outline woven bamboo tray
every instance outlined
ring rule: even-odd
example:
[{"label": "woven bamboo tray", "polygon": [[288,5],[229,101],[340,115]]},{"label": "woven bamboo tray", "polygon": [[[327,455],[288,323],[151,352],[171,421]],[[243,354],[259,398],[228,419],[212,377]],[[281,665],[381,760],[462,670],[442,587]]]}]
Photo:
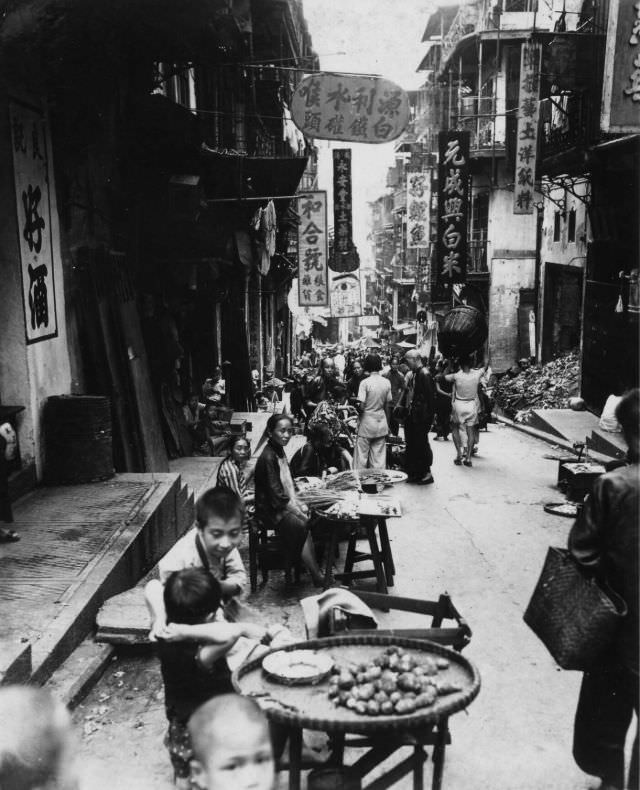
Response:
[{"label": "woven bamboo tray", "polygon": [[434,706],[405,715],[362,716],[349,709],[335,706],[328,696],[328,679],[312,686],[284,686],[270,680],[262,671],[262,657],[248,662],[233,672],[232,682],[236,691],[246,696],[254,697],[272,720],[287,725],[329,732],[370,733],[418,728],[430,724],[468,707],[479,692],[481,683],[479,673],[472,663],[455,651],[428,641],[367,633],[317,639],[286,646],[283,650],[296,650],[303,649],[329,652],[335,662],[340,665],[369,661],[380,654],[388,646],[395,645],[416,656],[420,655],[441,656],[451,661],[449,668],[440,672],[438,676],[460,686],[462,691],[438,698]]}]

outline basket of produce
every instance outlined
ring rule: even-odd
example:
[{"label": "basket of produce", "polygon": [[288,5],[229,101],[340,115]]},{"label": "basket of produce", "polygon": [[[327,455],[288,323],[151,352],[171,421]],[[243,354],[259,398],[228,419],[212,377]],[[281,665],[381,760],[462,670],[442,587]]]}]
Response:
[{"label": "basket of produce", "polygon": [[331,665],[330,674],[311,686],[286,685],[276,681],[263,670],[263,657],[248,661],[234,672],[232,682],[237,692],[255,698],[273,720],[285,724],[328,732],[373,733],[377,731],[405,730],[424,726],[465,708],[475,699],[480,689],[480,676],[473,664],[454,650],[427,641],[367,633],[317,639],[288,646],[279,652],[312,651],[316,655],[328,655]]}]

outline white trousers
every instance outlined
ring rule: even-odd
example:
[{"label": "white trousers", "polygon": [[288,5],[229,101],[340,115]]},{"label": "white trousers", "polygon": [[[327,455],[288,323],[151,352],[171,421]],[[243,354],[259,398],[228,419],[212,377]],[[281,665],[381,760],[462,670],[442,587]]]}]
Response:
[{"label": "white trousers", "polygon": [[386,469],[386,437],[369,438],[358,436],[356,442],[354,457],[354,468],[359,469],[369,468],[374,469]]}]

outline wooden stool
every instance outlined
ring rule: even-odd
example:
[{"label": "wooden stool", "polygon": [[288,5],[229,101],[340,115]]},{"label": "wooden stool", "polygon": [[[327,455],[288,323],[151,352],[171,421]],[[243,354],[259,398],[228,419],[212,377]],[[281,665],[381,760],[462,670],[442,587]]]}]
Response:
[{"label": "wooden stool", "polygon": [[[358,531],[354,530],[349,539],[344,571],[334,577],[349,584],[355,579],[376,578],[376,592],[387,594],[388,588],[394,585],[395,566],[392,555],[385,518],[379,518],[371,516],[360,516],[360,524],[366,532],[370,552],[357,552]],[[371,570],[353,571],[353,565],[370,560],[374,566]],[[378,528],[380,539],[379,544],[375,529]]]},{"label": "wooden stool", "polygon": [[[284,548],[272,525],[265,524],[262,520],[254,516],[249,522],[249,550],[250,584],[252,593],[257,592],[257,585],[258,569],[261,573],[263,586],[267,583],[270,570],[284,570],[285,576],[285,582],[286,586],[291,586],[291,577],[292,565]],[[299,561],[293,564],[295,582],[300,583],[301,566]]]}]

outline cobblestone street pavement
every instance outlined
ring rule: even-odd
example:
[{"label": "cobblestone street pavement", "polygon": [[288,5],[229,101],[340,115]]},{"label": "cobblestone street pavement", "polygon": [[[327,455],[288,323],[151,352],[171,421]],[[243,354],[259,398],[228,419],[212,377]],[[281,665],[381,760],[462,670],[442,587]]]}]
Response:
[{"label": "cobblestone street pavement", "polygon": [[[394,593],[432,599],[446,589],[474,632],[465,655],[476,663],[482,676],[481,694],[465,713],[456,714],[451,721],[452,744],[447,750],[444,786],[450,790],[540,790],[589,788],[595,783],[576,769],[571,756],[572,721],[581,675],[560,671],[521,619],[549,545],[564,545],[572,521],[544,514],[541,504],[559,498],[554,488],[557,463],[542,458],[550,447],[534,438],[495,424],[481,437],[480,454],[472,469],[453,466],[453,443],[435,442],[434,486],[398,486],[405,517],[388,523],[398,572]],[[117,658],[75,716],[84,733],[80,758],[91,790],[116,787],[140,790],[168,790],[172,787],[170,768],[162,741],[165,728],[161,683],[156,660],[147,654]],[[275,575],[253,603],[263,611],[266,621],[286,621],[297,635],[304,633],[297,599],[308,593],[305,588],[296,598],[282,599],[280,573]],[[415,623],[415,616],[405,615],[397,624]],[[430,763],[425,764],[425,785],[430,786]],[[409,780],[397,787],[409,788]]]}]

